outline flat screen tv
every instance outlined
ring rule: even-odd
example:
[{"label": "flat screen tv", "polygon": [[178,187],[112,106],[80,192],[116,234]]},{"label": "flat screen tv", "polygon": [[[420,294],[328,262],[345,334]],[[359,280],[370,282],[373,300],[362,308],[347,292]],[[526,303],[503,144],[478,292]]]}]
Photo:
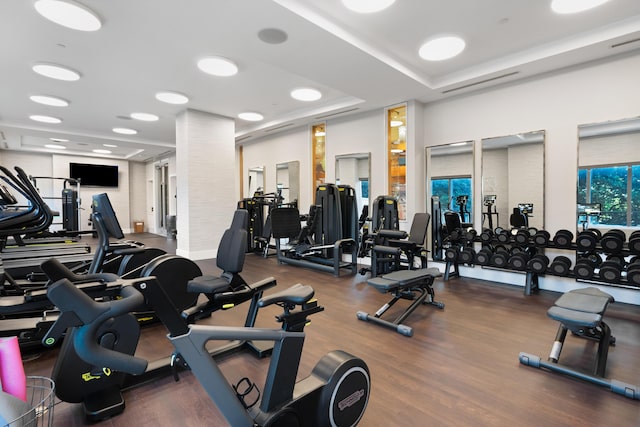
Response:
[{"label": "flat screen tv", "polygon": [[104,165],[92,164],[70,163],[70,178],[79,180],[81,186],[106,187],[118,187],[118,165]]}]

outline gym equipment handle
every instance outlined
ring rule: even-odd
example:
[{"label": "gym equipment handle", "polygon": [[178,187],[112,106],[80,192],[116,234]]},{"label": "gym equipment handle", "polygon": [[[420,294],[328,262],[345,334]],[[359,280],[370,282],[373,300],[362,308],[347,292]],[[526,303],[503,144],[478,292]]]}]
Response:
[{"label": "gym equipment handle", "polygon": [[123,287],[121,293],[122,299],[99,303],[80,290],[67,279],[62,279],[50,286],[47,294],[52,303],[56,305],[62,313],[73,312],[84,325],[79,326],[73,343],[77,353],[84,361],[97,367],[107,367],[111,369],[136,375],[141,374],[146,370],[147,364],[146,360],[101,347],[98,343],[97,332],[103,322],[111,318],[129,313],[144,304],[144,296],[132,286]]}]

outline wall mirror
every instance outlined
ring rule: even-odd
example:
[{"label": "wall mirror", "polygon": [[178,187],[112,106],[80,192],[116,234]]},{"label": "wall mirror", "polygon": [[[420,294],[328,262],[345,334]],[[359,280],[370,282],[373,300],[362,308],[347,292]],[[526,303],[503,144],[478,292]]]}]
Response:
[{"label": "wall mirror", "polygon": [[300,192],[300,170],[299,161],[292,161],[284,163],[278,163],[276,166],[276,181],[277,191],[280,192],[283,198],[283,203],[298,203]]},{"label": "wall mirror", "polygon": [[507,136],[482,139],[482,228],[492,228],[531,227],[539,229],[544,229],[544,147],[545,131],[534,131]]},{"label": "wall mirror", "polygon": [[265,191],[265,176],[264,172],[265,170],[264,166],[256,166],[248,169],[248,195],[249,197],[253,196],[256,192]]},{"label": "wall mirror", "polygon": [[616,228],[636,228],[640,226],[640,154],[638,150],[640,139],[640,117],[594,124],[579,125],[578,130],[579,139],[578,152],[577,224],[578,229],[589,227]]},{"label": "wall mirror", "polygon": [[335,159],[335,177],[337,185],[348,185],[354,188],[357,202],[358,212],[362,212],[364,206],[369,206],[369,200],[370,161],[370,153],[353,153],[349,154],[337,155]]},{"label": "wall mirror", "polygon": [[[441,225],[445,224],[445,213],[450,212],[458,213],[461,225],[473,226],[473,203],[474,197],[473,188],[474,150],[473,141],[464,141],[450,144],[426,147],[426,156],[427,203],[432,207],[428,210],[432,216],[432,225],[429,229],[428,248],[434,255],[434,259],[439,258],[433,246],[440,246],[433,242],[441,242],[444,236],[437,235],[442,231]],[[440,208],[439,212],[431,206],[434,195],[438,198]]]}]

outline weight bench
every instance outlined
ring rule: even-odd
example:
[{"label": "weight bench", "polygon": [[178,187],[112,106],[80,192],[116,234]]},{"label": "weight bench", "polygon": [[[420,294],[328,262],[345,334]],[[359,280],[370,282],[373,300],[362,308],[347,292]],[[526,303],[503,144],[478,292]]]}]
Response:
[{"label": "weight bench", "polygon": [[[593,287],[571,290],[562,295],[546,313],[549,317],[560,322],[556,337],[549,356],[548,361],[542,361],[540,357],[522,352],[519,356],[520,363],[537,368],[544,368],[551,371],[560,373],[608,388],[613,392],[634,399],[640,400],[640,388],[617,380],[609,380],[604,378],[609,347],[615,344],[615,340],[608,325],[602,320],[608,304],[615,301],[612,296]],[[592,373],[588,374],[574,370],[568,367],[558,364],[561,351],[568,331],[576,336],[593,340],[598,342],[597,354]]]},{"label": "weight bench", "polygon": [[[367,283],[375,288],[382,293],[392,293],[393,297],[391,301],[385,304],[372,315],[360,311],[356,314],[358,319],[371,322],[394,330],[399,333],[409,337],[413,335],[413,328],[402,323],[419,305],[426,304],[433,305],[441,309],[444,308],[444,303],[434,301],[434,292],[432,285],[435,278],[442,275],[437,268],[427,268],[415,270],[401,270],[369,279]],[[393,321],[385,320],[380,317],[400,299],[404,299],[413,301],[407,309]]]}]

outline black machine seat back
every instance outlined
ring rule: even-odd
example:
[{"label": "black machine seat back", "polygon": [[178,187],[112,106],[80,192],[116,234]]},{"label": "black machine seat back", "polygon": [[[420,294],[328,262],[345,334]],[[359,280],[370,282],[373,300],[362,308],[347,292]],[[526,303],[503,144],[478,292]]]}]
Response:
[{"label": "black machine seat back", "polygon": [[424,245],[430,220],[430,214],[426,213],[415,213],[410,230],[409,235],[407,240],[413,243],[418,246]]},{"label": "black machine seat back", "polygon": [[301,230],[300,217],[299,210],[294,207],[280,207],[272,210],[271,213],[272,229],[273,237],[276,239],[293,239],[297,238]]},{"label": "black machine seat back", "polygon": [[459,214],[456,212],[447,212],[444,214],[445,222],[445,226],[446,228],[448,233],[450,233],[455,230],[457,229],[461,229],[462,226]]},{"label": "black machine seat back", "polygon": [[527,223],[528,223],[526,215],[522,213],[522,211],[517,207],[513,208],[513,212],[510,216],[510,225],[514,228],[520,228],[527,227]]},{"label": "black machine seat back", "polygon": [[383,195],[376,198],[373,203],[372,214],[372,226],[371,231],[375,232],[381,229],[394,230],[399,230],[399,217],[397,201],[395,197]]},{"label": "black machine seat back", "polygon": [[237,274],[242,271],[245,258],[245,254],[247,250],[247,234],[246,225],[248,222],[248,211],[244,210],[236,210],[232,222],[231,227],[224,232],[218,247],[216,262],[217,267],[227,273]]}]

